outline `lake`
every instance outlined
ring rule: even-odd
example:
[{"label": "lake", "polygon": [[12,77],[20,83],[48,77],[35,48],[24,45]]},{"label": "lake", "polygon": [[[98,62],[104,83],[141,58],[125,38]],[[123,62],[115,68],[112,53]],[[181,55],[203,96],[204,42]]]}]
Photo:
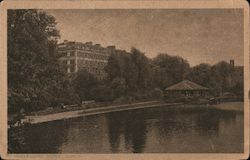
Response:
[{"label": "lake", "polygon": [[176,107],[162,107],[142,109],[118,112],[89,116],[78,118],[57,121],[9,129],[8,132],[8,149],[9,153],[205,153],[209,152],[214,153],[242,153],[244,149],[243,122],[243,112],[224,110],[213,109],[208,107],[187,107],[189,108],[174,106]]}]

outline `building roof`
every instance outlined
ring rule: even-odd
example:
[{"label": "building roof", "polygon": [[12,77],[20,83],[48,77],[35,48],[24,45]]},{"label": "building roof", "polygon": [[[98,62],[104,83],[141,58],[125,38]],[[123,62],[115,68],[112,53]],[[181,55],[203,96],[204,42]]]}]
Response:
[{"label": "building roof", "polygon": [[184,80],[167,88],[164,90],[208,90],[208,88],[207,88],[195,83],[188,80]]}]

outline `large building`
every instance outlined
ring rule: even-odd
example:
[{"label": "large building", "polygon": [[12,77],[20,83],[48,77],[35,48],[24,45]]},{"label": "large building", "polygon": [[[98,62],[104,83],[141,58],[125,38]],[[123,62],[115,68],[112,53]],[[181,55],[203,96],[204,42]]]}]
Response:
[{"label": "large building", "polygon": [[66,72],[69,73],[73,73],[77,72],[82,69],[84,69],[99,79],[102,79],[106,77],[106,73],[104,70],[104,68],[107,64],[109,56],[113,53],[120,50],[118,50],[114,46],[103,47],[99,44],[94,44],[91,42],[82,43],[80,42],[66,41],[66,40],[62,43],[58,44],[57,49],[57,50],[61,56],[59,60],[66,66]]}]

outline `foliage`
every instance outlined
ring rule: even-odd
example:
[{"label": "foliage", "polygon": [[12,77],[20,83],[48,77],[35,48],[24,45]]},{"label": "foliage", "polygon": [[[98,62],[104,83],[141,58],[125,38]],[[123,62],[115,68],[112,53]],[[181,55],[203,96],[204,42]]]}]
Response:
[{"label": "foliage", "polygon": [[201,64],[193,67],[190,72],[186,75],[186,79],[188,79],[198,84],[208,87],[213,95],[218,96],[222,94],[224,92],[231,92],[236,94],[239,96],[243,96],[243,78],[237,74],[242,71],[238,70],[238,71],[232,66],[229,63],[222,61],[218,63],[212,66],[211,66],[207,64]]},{"label": "foliage", "polygon": [[111,88],[113,92],[115,98],[117,98],[123,95],[126,95],[127,91],[127,87],[126,82],[124,78],[115,78],[111,83]]},{"label": "foliage", "polygon": [[137,86],[136,86],[138,75],[138,69],[136,65],[134,63],[132,59],[131,54],[120,52],[118,52],[113,54],[109,57],[107,67],[106,65],[105,69],[108,75],[108,79],[112,82],[113,80],[117,78],[124,79],[125,81],[125,85],[129,86],[128,87],[128,89],[133,89],[135,90]]},{"label": "foliage", "polygon": [[57,39],[59,37],[59,33],[55,26],[56,26],[56,21],[54,17],[40,11],[34,10],[8,10],[8,49],[8,100],[10,108],[16,108],[13,110],[18,110],[23,107],[27,110],[36,110],[51,105],[51,99],[55,100],[55,96],[54,91],[60,88],[61,80],[64,76],[60,69],[60,67],[57,60],[58,56],[55,51],[56,47]]},{"label": "foliage", "polygon": [[154,81],[156,84],[156,86],[162,89],[164,89],[169,86],[176,83],[181,82],[179,81],[183,80],[185,74],[187,74],[190,68],[189,64],[187,61],[180,57],[176,56],[171,56],[167,54],[159,54],[153,59],[153,63],[154,65],[152,69],[153,74],[154,73],[153,78],[154,76]]},{"label": "foliage", "polygon": [[131,53],[121,52],[117,52],[112,54],[109,58],[108,63],[105,69],[108,75],[108,78],[111,83],[106,85],[110,85],[115,97],[113,98],[118,98],[121,96],[127,96],[129,97],[133,95],[131,94],[142,92],[140,93],[146,92],[151,85],[150,78],[150,61],[142,52],[135,48],[131,48]]},{"label": "foliage", "polygon": [[239,76],[239,74],[241,71],[243,75],[243,68],[239,70],[238,70],[229,64],[229,63],[222,61],[213,66],[213,68],[212,69],[214,74],[215,80],[217,83],[218,88],[220,88],[219,94],[221,94],[224,92],[231,92],[236,94],[239,96],[243,96],[243,85],[244,79],[243,81],[243,76]]},{"label": "foliage", "polygon": [[193,67],[190,72],[186,75],[186,79],[190,80],[191,81],[206,87],[209,87],[212,79],[212,73],[211,66],[208,64],[203,63]]},{"label": "foliage", "polygon": [[91,91],[92,99],[94,99],[96,101],[102,102],[107,101],[111,101],[113,100],[113,96],[112,91],[110,88],[105,85],[96,85],[98,86],[94,86],[91,90],[90,93]]},{"label": "foliage", "polygon": [[90,73],[83,69],[84,70],[81,70],[77,73],[76,78],[73,79],[73,82],[76,93],[78,94],[81,101],[90,100],[94,99],[93,98],[93,96],[91,94],[91,89],[97,85],[98,83],[97,79]]},{"label": "foliage", "polygon": [[114,103],[121,103],[126,102],[130,102],[131,98],[123,95],[124,96],[117,97],[119,98],[114,99]]},{"label": "foliage", "polygon": [[163,91],[162,90],[158,88],[153,88],[155,89],[151,90],[150,94],[152,98],[159,99],[161,99],[163,96]]},{"label": "foliage", "polygon": [[144,53],[143,53],[139,50],[135,48],[132,48],[131,51],[131,56],[132,60],[135,65],[137,69],[137,73],[139,73],[133,76],[137,76],[135,84],[139,90],[146,90],[148,88],[149,78],[149,71],[150,73],[149,66],[149,60],[145,55]]}]

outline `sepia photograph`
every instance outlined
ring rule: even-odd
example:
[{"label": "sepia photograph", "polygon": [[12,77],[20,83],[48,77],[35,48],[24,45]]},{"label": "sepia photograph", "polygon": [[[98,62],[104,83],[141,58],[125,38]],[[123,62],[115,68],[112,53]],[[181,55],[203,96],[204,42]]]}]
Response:
[{"label": "sepia photograph", "polygon": [[[154,7],[148,7],[149,2],[133,3],[129,1],[121,3],[99,3],[81,1],[78,8],[70,3],[61,7],[6,7],[6,52],[6,63],[1,63],[6,69],[6,75],[1,76],[6,78],[6,91],[2,90],[6,98],[6,121],[6,125],[6,135],[6,148],[7,155],[52,154],[107,154],[111,156],[119,153],[123,155],[136,153],[165,154],[191,153],[196,154],[235,154],[246,158],[249,147],[249,123],[249,104],[248,100],[249,82],[248,28],[248,7],[244,1],[236,1],[243,5],[237,6],[237,2],[225,7],[208,7],[199,2],[200,7],[188,6],[188,2],[182,7],[165,2],[152,3]],[[0,83],[5,84],[3,78]]]}]

